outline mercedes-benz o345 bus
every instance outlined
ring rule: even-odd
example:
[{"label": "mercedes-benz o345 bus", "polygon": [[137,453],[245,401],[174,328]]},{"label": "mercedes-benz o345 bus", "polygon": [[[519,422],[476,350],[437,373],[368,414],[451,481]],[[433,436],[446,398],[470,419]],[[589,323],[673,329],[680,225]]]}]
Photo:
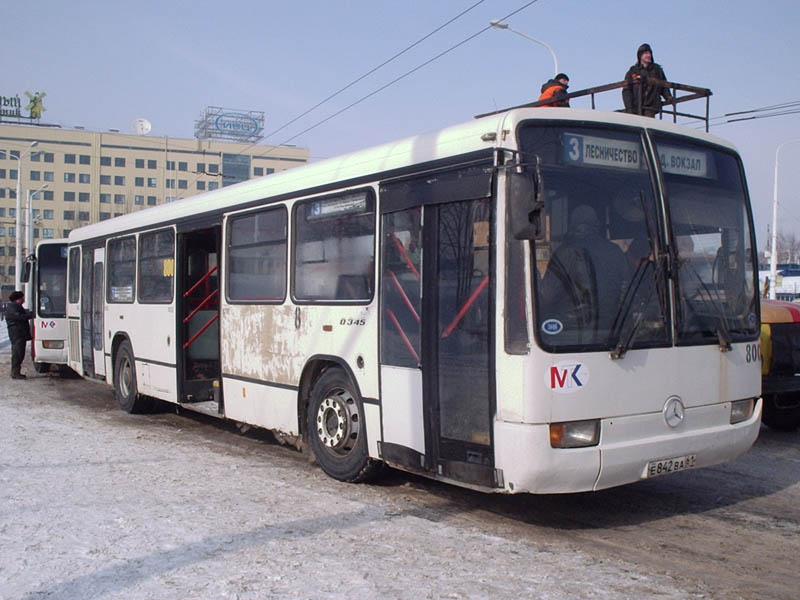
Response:
[{"label": "mercedes-benz o345 bus", "polygon": [[49,371],[52,364],[65,370],[67,361],[66,277],[67,273],[67,239],[49,239],[40,241],[36,247],[36,259],[33,266],[33,291],[32,308],[34,312],[32,350],[35,371],[42,373]]},{"label": "mercedes-benz o345 bus", "polygon": [[261,178],[71,231],[69,238],[69,365],[79,373],[112,383],[124,411],[143,411],[151,398],[275,431],[279,438],[310,449],[327,474],[347,482],[366,479],[381,463],[485,491],[545,493],[597,490],[734,458],[747,450],[757,437],[760,421],[759,315],[752,220],[742,163],[733,147],[718,138],[658,120],[585,110],[523,108]]}]

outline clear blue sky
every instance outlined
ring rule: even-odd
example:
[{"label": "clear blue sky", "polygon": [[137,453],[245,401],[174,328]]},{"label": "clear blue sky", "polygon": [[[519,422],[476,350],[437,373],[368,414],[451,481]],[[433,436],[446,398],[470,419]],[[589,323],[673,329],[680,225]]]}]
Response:
[{"label": "clear blue sky", "polygon": [[[130,131],[131,121],[142,116],[154,124],[151,135],[192,138],[194,121],[206,105],[265,111],[268,134],[469,7],[479,0],[226,1],[140,0],[136,2],[43,0],[22,4],[3,3],[0,96],[46,91],[44,121],[89,129]],[[667,3],[602,0],[540,0],[507,20],[513,28],[547,42],[557,53],[560,70],[569,73],[573,90],[619,80],[634,61],[637,46],[647,41],[670,80],[712,88],[711,116],[800,100],[800,76],[798,72],[800,4],[797,0],[673,0]],[[491,29],[328,122],[294,138],[300,132],[488,26],[489,19],[501,18],[526,4],[528,0],[487,0],[407,53],[269,139],[269,143],[289,142],[310,148],[312,159],[328,157],[467,120],[476,114],[534,100],[542,83],[552,74],[552,59],[545,49],[510,32]],[[782,141],[800,138],[800,114],[715,126],[711,132],[736,144],[744,158],[755,214],[759,247],[763,247],[771,214],[775,150]],[[782,230],[800,231],[800,143],[781,149],[779,180]],[[617,109],[621,104],[616,91],[601,106]]]}]

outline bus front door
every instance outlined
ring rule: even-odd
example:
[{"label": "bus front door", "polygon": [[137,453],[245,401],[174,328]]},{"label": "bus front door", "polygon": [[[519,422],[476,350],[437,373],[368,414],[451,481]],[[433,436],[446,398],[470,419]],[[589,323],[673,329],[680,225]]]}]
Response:
[{"label": "bus front door", "polygon": [[491,203],[489,197],[474,200],[426,205],[382,215],[381,338],[381,398],[383,421],[382,457],[387,461],[418,470],[431,471],[445,477],[491,487],[499,485],[494,465],[491,426],[494,414],[492,344],[493,334],[490,257]]}]

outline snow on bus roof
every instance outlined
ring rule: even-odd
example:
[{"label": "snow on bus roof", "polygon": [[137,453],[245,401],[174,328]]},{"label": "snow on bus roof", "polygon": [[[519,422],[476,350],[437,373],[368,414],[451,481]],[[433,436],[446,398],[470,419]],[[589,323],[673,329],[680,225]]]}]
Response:
[{"label": "snow on bus roof", "polygon": [[68,238],[71,243],[121,232],[143,229],[226,209],[235,210],[237,206],[260,200],[355,179],[373,174],[379,174],[495,147],[516,148],[515,137],[502,134],[514,131],[522,121],[541,120],[580,121],[582,125],[592,123],[641,127],[679,134],[734,149],[730,143],[707,133],[663,120],[622,113],[581,109],[549,108],[518,108],[429,132],[261,177],[96,223],[72,230]]}]

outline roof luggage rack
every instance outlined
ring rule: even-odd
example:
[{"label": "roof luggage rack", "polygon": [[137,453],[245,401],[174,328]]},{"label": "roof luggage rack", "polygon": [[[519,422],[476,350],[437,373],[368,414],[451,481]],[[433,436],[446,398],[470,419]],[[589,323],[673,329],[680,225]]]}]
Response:
[{"label": "roof luggage rack", "polygon": [[[710,97],[713,93],[710,89],[678,83],[654,79],[648,79],[648,85],[661,85],[671,90],[673,101],[665,102],[660,105],[660,118],[663,119],[665,114],[672,115],[673,122],[677,122],[678,116],[700,120],[705,123],[705,132],[709,131],[709,119]],[[600,93],[625,88],[628,84],[625,80],[617,82],[589,88],[567,94],[565,98],[572,99],[587,96],[591,97],[591,109],[596,110],[595,96]],[[677,111],[677,105],[682,103],[701,98],[705,98],[705,115],[698,115]],[[478,118],[498,114],[516,108],[543,107],[552,103],[553,99],[549,99],[511,107],[478,115],[474,118]],[[642,114],[641,105],[634,114]],[[682,96],[677,95],[679,91],[688,93]],[[625,112],[625,109],[620,109],[615,112]]]}]

